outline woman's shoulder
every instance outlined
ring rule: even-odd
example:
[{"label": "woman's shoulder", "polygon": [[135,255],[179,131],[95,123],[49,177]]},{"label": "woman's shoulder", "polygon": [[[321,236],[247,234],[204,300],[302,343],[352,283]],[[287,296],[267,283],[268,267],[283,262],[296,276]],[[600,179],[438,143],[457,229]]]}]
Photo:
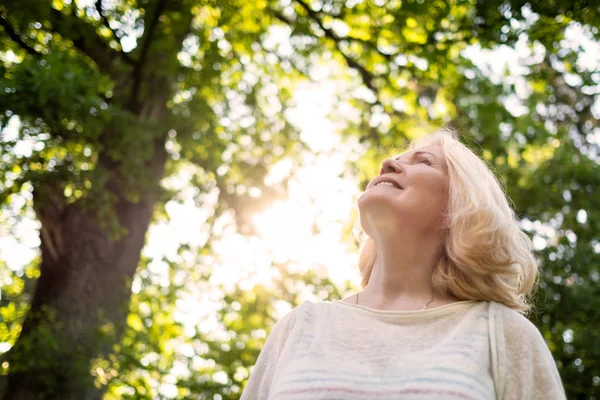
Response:
[{"label": "woman's shoulder", "polygon": [[290,311],[285,314],[278,320],[273,328],[273,332],[278,335],[288,335],[293,331],[302,331],[307,324],[313,324],[318,319],[324,319],[319,317],[329,308],[328,302],[319,301],[317,302],[306,300],[295,307]]},{"label": "woman's shoulder", "polygon": [[538,342],[545,343],[545,342],[539,330],[530,319],[521,313],[502,304],[495,302],[490,302],[490,306],[491,316],[494,320],[497,330],[499,327],[507,340],[515,340],[531,342]]},{"label": "woman's shoulder", "polygon": [[286,314],[280,319],[280,323],[291,324],[304,320],[304,321],[309,320],[317,316],[325,313],[329,313],[332,308],[335,307],[335,303],[343,302],[342,300],[324,301],[317,301],[305,300]]},{"label": "woman's shoulder", "polygon": [[317,307],[319,303],[314,302],[309,300],[307,300],[295,306],[291,311],[286,313],[283,317],[279,319],[278,324],[288,325],[295,324],[299,320],[306,318],[307,315],[313,312]]},{"label": "woman's shoulder", "polygon": [[490,302],[491,317],[493,322],[494,347],[491,352],[498,355],[497,364],[494,364],[495,375],[500,382],[498,386],[503,393],[502,398],[519,399],[525,398],[532,399],[565,399],[563,386],[555,362],[547,344],[538,328],[524,315],[499,303]]}]

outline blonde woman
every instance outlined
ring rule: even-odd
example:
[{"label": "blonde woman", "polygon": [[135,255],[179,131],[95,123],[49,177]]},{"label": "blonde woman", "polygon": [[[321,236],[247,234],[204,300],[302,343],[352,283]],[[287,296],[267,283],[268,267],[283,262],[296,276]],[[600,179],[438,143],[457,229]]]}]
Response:
[{"label": "blonde woman", "polygon": [[564,390],[553,358],[539,331],[524,315],[531,308],[528,299],[536,283],[537,268],[529,239],[519,228],[516,218],[498,181],[482,161],[460,142],[452,131],[443,130],[411,144],[399,157],[384,160],[379,175],[372,180],[358,200],[361,227],[366,236],[359,262],[363,291],[339,301],[314,303],[305,302],[279,321],[265,344],[242,395],[242,400],[259,399],[412,399],[419,400],[436,399],[565,399]]}]

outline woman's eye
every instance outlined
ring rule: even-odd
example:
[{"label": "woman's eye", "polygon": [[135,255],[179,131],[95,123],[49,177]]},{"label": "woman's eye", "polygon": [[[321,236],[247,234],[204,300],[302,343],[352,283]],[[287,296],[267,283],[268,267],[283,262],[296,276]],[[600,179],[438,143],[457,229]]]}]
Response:
[{"label": "woman's eye", "polygon": [[430,161],[428,159],[424,158],[423,158],[419,160],[419,163],[422,163],[423,161],[428,165],[432,165]]}]

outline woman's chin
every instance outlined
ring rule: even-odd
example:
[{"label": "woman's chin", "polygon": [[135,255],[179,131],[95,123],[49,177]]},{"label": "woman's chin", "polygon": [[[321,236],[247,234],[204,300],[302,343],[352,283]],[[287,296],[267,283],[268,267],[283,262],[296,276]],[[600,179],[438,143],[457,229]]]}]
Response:
[{"label": "woman's chin", "polygon": [[401,194],[400,189],[390,188],[389,187],[382,190],[376,187],[364,192],[358,197],[357,204],[359,209],[375,207],[379,208],[383,207],[387,208],[388,206],[392,208],[398,208],[397,199],[399,194]]},{"label": "woman's chin", "polygon": [[402,224],[406,217],[406,210],[402,210],[397,202],[390,201],[390,198],[385,199],[375,196],[361,196],[358,201],[358,208],[361,215],[369,219],[374,223],[387,225],[391,223],[394,224]]}]

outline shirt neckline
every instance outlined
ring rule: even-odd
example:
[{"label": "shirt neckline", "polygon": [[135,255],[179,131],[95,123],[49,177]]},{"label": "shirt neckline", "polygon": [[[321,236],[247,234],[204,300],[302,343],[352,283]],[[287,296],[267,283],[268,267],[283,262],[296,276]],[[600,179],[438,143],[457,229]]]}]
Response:
[{"label": "shirt neckline", "polygon": [[413,317],[424,318],[448,314],[459,311],[463,309],[472,306],[479,301],[467,300],[459,301],[423,310],[384,310],[376,309],[360,305],[349,303],[334,299],[330,303],[343,307],[350,307],[365,313],[375,314],[381,316],[398,317],[402,318]]}]

